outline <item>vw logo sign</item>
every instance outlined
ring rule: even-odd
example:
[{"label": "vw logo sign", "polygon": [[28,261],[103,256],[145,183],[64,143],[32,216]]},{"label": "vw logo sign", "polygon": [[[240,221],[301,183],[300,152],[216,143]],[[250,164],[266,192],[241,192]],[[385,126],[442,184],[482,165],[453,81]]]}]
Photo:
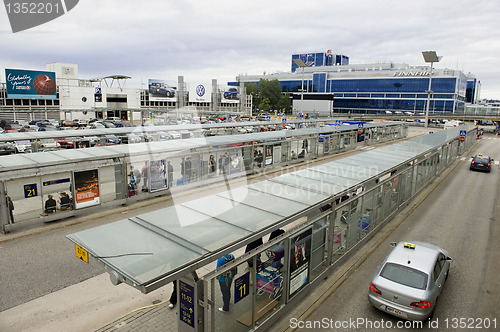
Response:
[{"label": "vw logo sign", "polygon": [[201,84],[196,87],[196,92],[199,97],[202,97],[205,93],[205,87]]}]

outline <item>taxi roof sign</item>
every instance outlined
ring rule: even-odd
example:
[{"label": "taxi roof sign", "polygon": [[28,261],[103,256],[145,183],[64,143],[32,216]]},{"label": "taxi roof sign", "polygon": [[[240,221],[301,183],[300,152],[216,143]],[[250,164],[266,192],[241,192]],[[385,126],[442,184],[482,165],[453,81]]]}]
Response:
[{"label": "taxi roof sign", "polygon": [[415,244],[410,243],[406,242],[404,244],[405,249],[406,248],[411,249],[415,249]]}]

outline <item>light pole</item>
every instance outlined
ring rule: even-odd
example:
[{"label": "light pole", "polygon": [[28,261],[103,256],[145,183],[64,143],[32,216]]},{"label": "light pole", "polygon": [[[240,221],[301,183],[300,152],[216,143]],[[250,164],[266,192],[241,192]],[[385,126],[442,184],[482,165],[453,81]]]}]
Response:
[{"label": "light pole", "polygon": [[302,74],[301,93],[301,108],[302,106],[303,101],[303,97],[304,75],[304,69],[305,67],[309,67],[312,63],[313,62],[304,62],[302,59],[298,58],[297,59],[293,59],[293,61],[298,67],[302,68]]},{"label": "light pole", "polygon": [[425,116],[425,126],[427,129],[428,125],[428,117],[430,102],[430,98],[432,93],[431,87],[433,68],[433,63],[438,62],[441,60],[442,56],[438,56],[436,52],[437,51],[423,51],[422,54],[426,63],[431,63],[431,68],[429,78],[429,83],[428,90],[426,91],[428,95]]}]

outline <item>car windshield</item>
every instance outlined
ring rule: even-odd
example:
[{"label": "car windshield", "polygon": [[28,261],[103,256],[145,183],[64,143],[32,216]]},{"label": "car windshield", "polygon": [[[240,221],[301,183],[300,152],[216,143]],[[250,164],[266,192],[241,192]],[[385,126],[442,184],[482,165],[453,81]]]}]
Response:
[{"label": "car windshield", "polygon": [[419,289],[426,289],[427,283],[427,274],[409,267],[397,264],[391,263],[387,263],[384,267],[380,274],[380,276],[390,280],[397,283],[407,286]]}]

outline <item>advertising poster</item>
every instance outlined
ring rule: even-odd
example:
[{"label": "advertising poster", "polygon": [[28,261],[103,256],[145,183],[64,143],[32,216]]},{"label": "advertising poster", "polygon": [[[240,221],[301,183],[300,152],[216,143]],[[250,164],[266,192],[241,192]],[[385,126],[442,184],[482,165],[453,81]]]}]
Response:
[{"label": "advertising poster", "polygon": [[150,175],[150,191],[152,192],[164,189],[167,189],[166,168],[166,160],[154,160],[150,162],[150,169],[149,167]]},{"label": "advertising poster", "polygon": [[239,100],[240,96],[239,91],[237,87],[226,87],[221,93],[221,102],[228,103],[239,103]]},{"label": "advertising poster", "polygon": [[77,209],[96,205],[100,205],[99,181],[98,174],[98,169],[84,171],[74,172],[75,198],[75,208]]},{"label": "advertising poster", "polygon": [[189,102],[211,102],[212,87],[211,84],[199,83],[195,83],[197,84],[190,84],[189,87]]},{"label": "advertising poster", "polygon": [[16,69],[5,69],[7,98],[41,99],[56,99],[57,95],[56,77],[54,72],[42,71],[36,71]]},{"label": "advertising poster", "polygon": [[273,164],[273,148],[275,148],[271,145],[267,145],[265,151],[265,165],[269,165]]},{"label": "advertising poster", "polygon": [[294,296],[298,291],[308,284],[310,272],[311,249],[312,227],[291,238],[290,249],[290,297]]},{"label": "advertising poster", "polygon": [[148,85],[149,101],[176,101],[176,87],[173,86],[167,83],[167,81],[154,79],[148,79]]}]

